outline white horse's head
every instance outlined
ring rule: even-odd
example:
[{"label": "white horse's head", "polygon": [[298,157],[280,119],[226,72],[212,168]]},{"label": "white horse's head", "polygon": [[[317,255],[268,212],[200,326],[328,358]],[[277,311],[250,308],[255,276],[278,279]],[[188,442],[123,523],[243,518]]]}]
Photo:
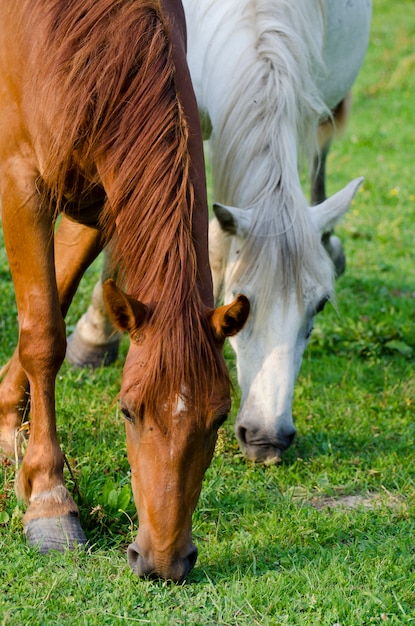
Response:
[{"label": "white horse's head", "polygon": [[[356,179],[335,195],[319,205],[307,208],[308,216],[306,222],[309,226],[308,240],[299,244],[305,246],[303,263],[297,284],[286,285],[281,294],[281,281],[268,274],[266,278],[252,268],[249,273],[239,266],[244,262],[242,252],[247,245],[252,246],[245,258],[254,263],[252,253],[255,246],[261,245],[261,241],[252,242],[254,211],[215,205],[215,215],[222,229],[227,235],[227,247],[229,251],[224,272],[224,302],[232,301],[234,293],[244,292],[251,300],[251,315],[245,327],[231,342],[237,357],[238,380],[242,393],[240,410],[236,422],[236,434],[244,454],[252,460],[269,463],[279,460],[281,452],[289,447],[296,433],[292,415],[292,403],[294,386],[304,352],[312,332],[315,316],[333,296],[334,271],[333,264],[321,242],[322,235],[333,228],[348,209],[362,179]],[[265,298],[258,297],[260,281],[266,279]],[[307,253],[313,254],[313,263],[307,264]],[[291,274],[295,277],[296,268],[291,268]],[[280,239],[274,238],[275,245],[279,245]],[[285,263],[288,268],[290,261],[285,258]],[[263,244],[270,244],[264,237]]]}]

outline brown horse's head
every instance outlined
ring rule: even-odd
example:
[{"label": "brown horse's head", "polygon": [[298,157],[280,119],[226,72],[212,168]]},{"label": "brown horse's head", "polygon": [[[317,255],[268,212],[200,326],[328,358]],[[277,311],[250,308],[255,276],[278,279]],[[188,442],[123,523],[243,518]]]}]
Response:
[{"label": "brown horse's head", "polygon": [[[132,486],[139,519],[139,530],[136,541],[128,547],[128,563],[138,576],[152,576],[179,581],[183,580],[194,566],[198,552],[192,541],[192,515],[198,500],[205,472],[211,461],[219,427],[226,418],[230,408],[229,380],[225,372],[221,350],[226,337],[236,334],[243,326],[249,313],[249,302],[245,296],[238,296],[232,304],[204,312],[204,329],[214,347],[216,368],[209,366],[201,352],[192,356],[199,361],[200,380],[209,370],[211,379],[208,385],[189,384],[183,371],[181,393],[173,393],[168,380],[162,380],[169,374],[161,359],[157,375],[160,379],[154,382],[155,397],[143,395],[143,388],[146,384],[147,365],[154,361],[154,346],[158,343],[153,324],[150,308],[121,291],[111,280],[104,284],[104,296],[113,324],[130,334],[130,345],[124,369],[121,391],[121,407],[126,420],[127,447],[132,473]],[[172,351],[177,350],[177,346],[171,346]]]}]

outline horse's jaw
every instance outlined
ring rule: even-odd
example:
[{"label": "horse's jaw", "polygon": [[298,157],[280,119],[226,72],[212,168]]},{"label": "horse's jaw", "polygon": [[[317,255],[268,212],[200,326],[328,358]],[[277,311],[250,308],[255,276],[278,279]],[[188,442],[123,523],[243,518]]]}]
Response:
[{"label": "horse's jaw", "polygon": [[292,403],[295,381],[306,343],[301,347],[301,340],[293,339],[291,347],[271,323],[273,333],[268,332],[264,342],[257,337],[236,339],[231,342],[237,355],[238,379],[242,393],[241,403],[235,427],[236,435],[243,454],[252,461],[269,464],[279,463],[282,454],[292,443],[296,432],[292,415]]}]

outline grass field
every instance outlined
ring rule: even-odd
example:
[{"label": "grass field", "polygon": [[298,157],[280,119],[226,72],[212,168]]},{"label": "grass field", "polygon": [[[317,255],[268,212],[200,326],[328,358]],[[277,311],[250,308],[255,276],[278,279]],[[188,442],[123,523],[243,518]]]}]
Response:
[{"label": "grass field", "polygon": [[[364,175],[365,183],[338,232],[345,245],[349,266],[337,286],[338,312],[329,306],[319,318],[297,382],[294,407],[298,437],[278,467],[255,466],[242,458],[232,432],[238,401],[236,397],[232,416],[221,430],[217,448],[194,518],[194,538],[199,550],[198,563],[184,586],[137,580],[127,566],[125,548],[135,534],[135,511],[130,491],[122,420],[116,407],[108,408],[119,389],[123,358],[106,370],[74,371],[64,364],[57,388],[60,439],[79,487],[82,520],[92,547],[88,553],[38,555],[26,546],[21,526],[22,508],[13,495],[14,467],[0,465],[0,625],[107,625],[111,624],[277,626],[400,624],[415,624],[415,340],[415,256],[413,244],[415,225],[414,147],[415,143],[415,2],[411,0],[374,0],[373,30],[367,59],[354,91],[354,111],[345,136],[333,146],[329,164],[328,190],[332,194],[356,176]],[[16,313],[7,260],[0,244],[0,364],[10,357],[17,337]],[[69,330],[86,306],[100,266],[89,269],[67,321]],[[229,364],[234,372],[232,352],[227,348]]]}]

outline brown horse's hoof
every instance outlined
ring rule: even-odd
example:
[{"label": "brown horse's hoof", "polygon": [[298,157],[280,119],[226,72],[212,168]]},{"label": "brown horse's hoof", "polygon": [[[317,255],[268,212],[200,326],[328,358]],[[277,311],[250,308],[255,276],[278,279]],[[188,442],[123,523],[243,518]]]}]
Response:
[{"label": "brown horse's hoof", "polygon": [[39,549],[40,553],[45,554],[52,550],[63,552],[67,550],[73,550],[76,545],[85,545],[87,541],[78,517],[77,513],[71,513],[62,517],[50,518],[42,518],[29,521],[25,527],[25,534],[30,545]]},{"label": "brown horse's hoof", "polygon": [[67,341],[66,357],[70,364],[75,367],[81,368],[89,366],[96,368],[108,365],[112,363],[117,359],[118,355],[120,341],[117,336],[116,340],[103,344],[90,344],[80,337],[79,333],[75,330],[69,337]]}]

